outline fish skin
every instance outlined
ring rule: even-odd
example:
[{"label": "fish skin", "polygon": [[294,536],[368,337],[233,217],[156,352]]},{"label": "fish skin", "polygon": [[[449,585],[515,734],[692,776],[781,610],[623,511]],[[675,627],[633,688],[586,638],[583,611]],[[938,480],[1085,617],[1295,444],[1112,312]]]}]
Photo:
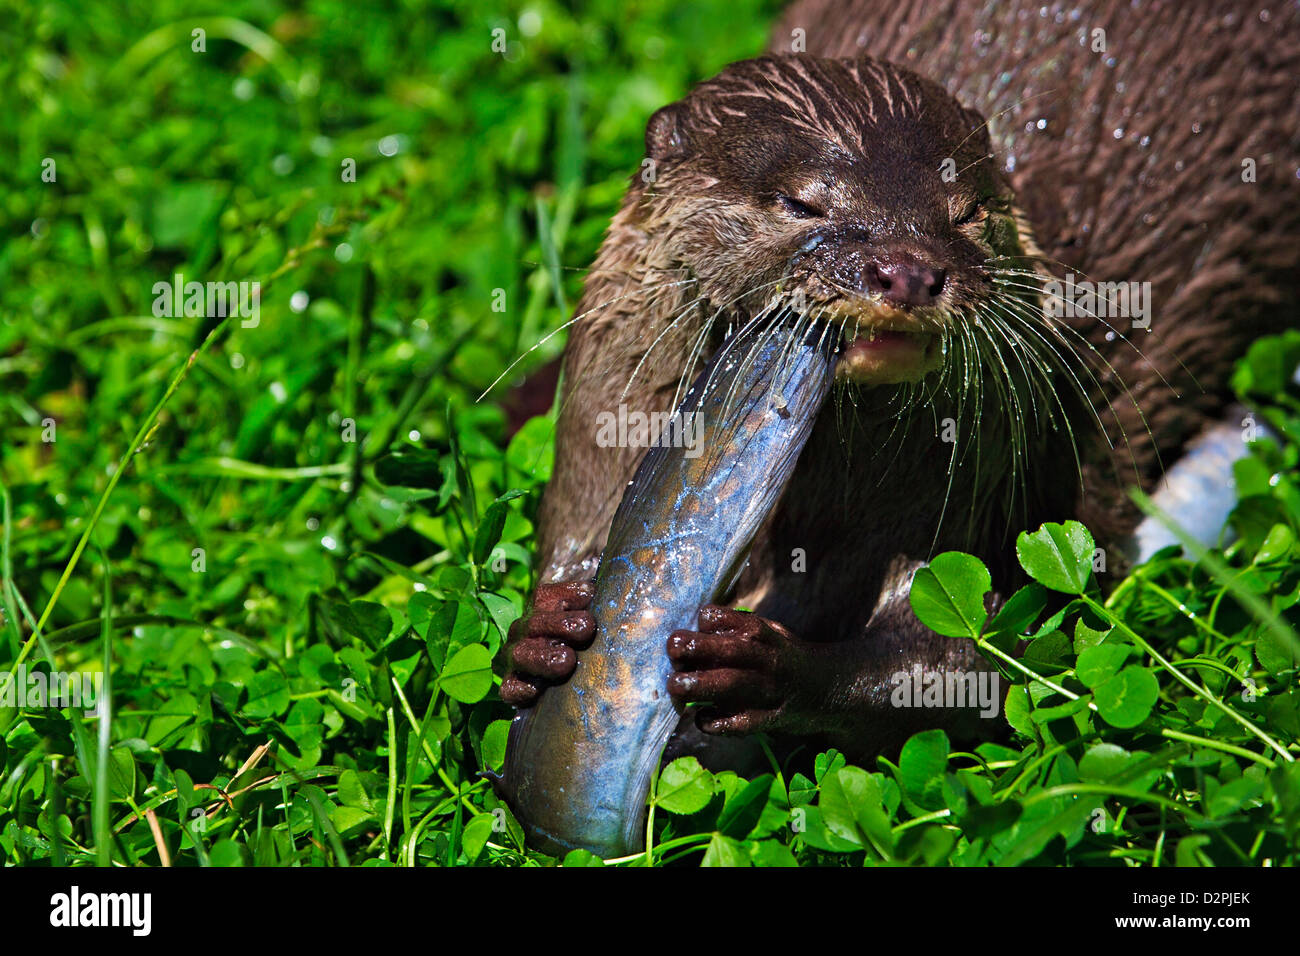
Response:
[{"label": "fish skin", "polygon": [[723,346],[698,378],[677,411],[704,415],[700,436],[704,452],[691,459],[684,447],[658,446],[648,449],[615,514],[597,576],[591,608],[597,627],[592,646],[579,653],[575,673],[567,683],[547,689],[533,706],[519,711],[510,728],[505,765],[496,787],[522,824],[531,845],[557,855],[579,847],[606,858],[630,854],[643,845],[646,802],[651,776],[682,712],[665,690],[672,668],[666,650],[667,637],[675,630],[696,628],[699,606],[722,599],[738,573],[755,534],[779,499],[833,382],[837,337],[824,329],[791,328],[789,314],[742,331]]}]

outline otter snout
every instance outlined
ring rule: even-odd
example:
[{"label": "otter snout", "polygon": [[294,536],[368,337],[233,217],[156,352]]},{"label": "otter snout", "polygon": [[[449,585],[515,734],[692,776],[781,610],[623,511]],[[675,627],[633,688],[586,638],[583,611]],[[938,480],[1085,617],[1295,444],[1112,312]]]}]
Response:
[{"label": "otter snout", "polygon": [[940,256],[921,243],[874,239],[865,228],[851,226],[818,230],[800,246],[790,265],[809,294],[829,307],[826,313],[843,321],[844,342],[836,377],[862,385],[884,385],[918,381],[943,363],[940,335],[944,322],[943,298],[951,277],[948,264],[939,265]]},{"label": "otter snout", "polygon": [[816,283],[818,279],[841,297],[859,297],[901,310],[939,306],[951,277],[948,265],[939,261],[941,257],[916,243],[899,244],[871,239],[863,230],[847,229],[831,234],[819,233],[801,247],[792,261],[793,268],[806,270]]},{"label": "otter snout", "polygon": [[877,296],[894,305],[906,307],[932,306],[941,296],[948,274],[944,268],[926,264],[916,257],[908,254],[872,257],[864,265],[859,275],[858,291]]}]

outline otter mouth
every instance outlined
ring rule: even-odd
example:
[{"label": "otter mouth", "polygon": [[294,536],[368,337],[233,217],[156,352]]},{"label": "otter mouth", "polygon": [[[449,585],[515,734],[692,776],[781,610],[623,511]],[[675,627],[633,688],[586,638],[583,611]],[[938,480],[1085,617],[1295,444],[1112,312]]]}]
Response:
[{"label": "otter mouth", "polygon": [[871,329],[846,342],[836,369],[836,379],[870,385],[894,384],[917,381],[938,365],[940,355],[939,338],[935,333],[889,329]]},{"label": "otter mouth", "polygon": [[863,385],[885,385],[918,381],[941,364],[942,354],[939,335],[933,321],[923,320],[891,307],[872,303],[865,307],[852,308],[850,320],[845,323],[845,337],[836,371],[836,380]]}]

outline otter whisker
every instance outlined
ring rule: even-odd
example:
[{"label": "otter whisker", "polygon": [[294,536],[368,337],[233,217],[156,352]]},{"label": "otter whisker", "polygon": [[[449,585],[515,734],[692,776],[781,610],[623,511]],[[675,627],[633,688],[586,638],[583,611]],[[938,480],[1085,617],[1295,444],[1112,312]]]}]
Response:
[{"label": "otter whisker", "polygon": [[[1127,344],[1160,376],[1159,370],[1152,365],[1140,348],[1116,329],[1088,310],[1080,310],[1076,302],[1074,307],[1076,311],[1081,311],[1084,316],[1092,318],[1105,325],[1107,329]],[[1031,278],[1043,284],[1052,281],[1060,281],[1058,277],[1030,270],[1000,268],[995,271],[1000,274]],[[1198,389],[1205,390],[1191,370],[1171,348],[1169,354]],[[1159,330],[1153,328],[1143,330],[1159,344],[1168,348]],[[1064,267],[1084,278],[1088,281],[1097,282],[1081,270],[1076,270],[1067,264],[1059,263]],[[1060,295],[1054,296],[1066,302]],[[1048,260],[1056,263],[1060,260]],[[1039,289],[1040,294],[1046,290]]]},{"label": "otter whisker", "polygon": [[668,322],[656,337],[638,362],[619,396],[620,403],[624,400],[632,387],[640,371],[661,341],[671,332],[675,330],[680,322],[704,299],[703,294],[690,302]]},{"label": "otter whisker", "polygon": [[[954,351],[960,353],[960,360],[952,366],[955,371],[959,364],[962,378],[961,388],[957,389],[956,400],[955,424],[961,425],[965,420],[965,408],[972,389],[972,374],[978,383],[978,373],[973,373],[970,353],[969,330],[963,322],[954,326],[956,333],[953,339]],[[960,429],[958,427],[949,460],[947,471],[947,480],[934,533],[929,546],[931,556],[938,544],[951,500],[959,463]],[[936,418],[934,422],[936,436],[942,435]],[[937,409],[932,405],[932,416],[937,414]],[[980,389],[979,384],[974,384],[977,395]]]},{"label": "otter whisker", "polygon": [[[706,323],[696,341],[675,393],[672,407],[676,408],[680,403],[682,397],[691,380],[690,375],[709,333],[717,319],[727,308],[740,300],[774,286],[784,283],[789,278],[784,276],[770,282],[747,288],[736,296],[720,304]],[[752,328],[754,323],[761,320],[770,310],[770,305],[747,320],[743,327],[744,332]],[[727,342],[731,341],[739,334],[734,330],[729,330]]]},{"label": "otter whisker", "polygon": [[[656,343],[666,335],[679,327],[693,311],[697,305],[705,300],[705,294],[701,293],[691,298],[672,306],[675,311],[665,323],[665,327],[656,339]],[[636,376],[640,372],[645,360],[653,349],[653,345],[647,351],[631,374],[618,400],[622,401]],[[611,373],[616,360],[622,356],[612,356],[595,373],[602,377]],[[645,307],[652,308],[659,295],[657,290]],[[649,328],[646,333],[654,332],[653,328]]]},{"label": "otter whisker", "polygon": [[[639,288],[632,292],[607,300],[573,317],[553,330],[509,364],[505,369],[475,401],[482,401],[521,361],[556,335],[588,316],[619,301],[641,294],[650,290]],[[664,284],[651,289],[663,288],[684,285],[698,280],[692,278]]]},{"label": "otter whisker", "polygon": [[[1043,328],[1050,330],[1073,355],[1079,355],[1065,340],[1064,333],[1072,334],[1103,364],[1119,384],[1155,447],[1155,437],[1142,410],[1124,378],[1089,340],[1070,325],[1063,323],[1043,323],[1041,313],[1032,316],[1016,315],[1017,320],[1041,337]],[[1080,362],[1080,366],[1087,372],[1105,403],[1127,449],[1136,474],[1141,475],[1129,436],[1124,428],[1121,418],[1105,389],[1086,363]],[[1074,383],[1092,414],[1102,436],[1111,449],[1115,447],[1093,403],[1076,378]],[[1020,299],[1003,296],[1002,301],[1020,305]],[[1158,469],[1163,473],[1164,467],[1156,448],[1156,461]]]},{"label": "otter whisker", "polygon": [[[1070,377],[1077,393],[1088,405],[1099,427],[1101,422],[1088,392],[1074,371],[1075,365],[1086,373],[1099,394],[1104,391],[1103,385],[1086,361],[1064,337],[1059,329],[1041,321],[1041,314],[1037,307],[1029,304],[1017,296],[1011,296],[996,291],[989,299],[989,305],[1001,310],[1004,315],[1014,320],[1035,336],[1050,352],[1055,361],[1055,366]],[[1074,362],[1067,362],[1065,357],[1047,337],[1049,331]]]},{"label": "otter whisker", "polygon": [[[1121,382],[1127,392],[1127,385],[1118,371],[1102,354],[1095,344],[1069,323],[1052,321],[1036,307],[1027,318],[1036,327],[1046,328],[1058,336],[1059,340],[1074,354],[1079,354],[1064,340],[1064,332],[1075,336],[1084,347],[1104,364],[1108,372]],[[1007,281],[1002,281],[998,284],[1013,288],[1021,288],[1029,291],[1042,292],[1026,284]],[[1004,295],[998,297],[1007,303],[1022,303],[1018,296]],[[1150,365],[1144,354],[1125,338],[1127,344]],[[1163,383],[1177,394],[1172,385],[1160,375]],[[1102,385],[1094,378],[1094,381],[1100,389]]]},{"label": "otter whisker", "polygon": [[962,173],[971,168],[989,160],[996,158],[996,154],[990,152],[972,161],[957,171],[954,176],[959,177]]},{"label": "otter whisker", "polygon": [[[782,298],[765,308],[746,323],[741,331],[728,338],[723,347],[723,351],[729,350],[735,342],[764,320],[769,324],[758,334],[754,348],[741,357],[741,373],[732,381],[723,400],[722,409],[719,414],[724,419],[729,419],[737,407],[737,381],[746,376],[757,355],[766,348],[772,337],[780,338],[783,348],[777,362],[777,370],[774,380],[782,375],[794,337],[790,330],[782,326],[789,313]],[[768,385],[768,398],[771,394],[771,381]]]},{"label": "otter whisker", "polygon": [[[1050,357],[1041,353],[1036,342],[1025,337],[1015,324],[1007,326],[1005,319],[1012,319],[1014,323],[1020,323],[1020,318],[995,295],[982,307],[1002,312],[1001,318],[991,312],[989,316],[997,320],[993,323],[1015,353],[1024,373],[1034,406],[1036,419],[1039,413],[1037,406],[1039,397],[1043,398],[1043,406],[1049,424],[1057,424],[1056,408],[1061,410],[1061,421],[1069,428],[1069,414],[1058,394],[1051,384],[1051,374],[1055,367]],[[1029,326],[1029,330],[1035,333],[1058,361],[1060,368],[1071,380],[1080,397],[1091,407],[1090,399],[1070,367],[1062,361],[1059,354],[1036,328]],[[1027,356],[1037,376],[1031,375],[1023,360]]]},{"label": "otter whisker", "polygon": [[[743,334],[747,333],[763,320],[775,316],[774,304],[783,302],[785,295],[780,295],[746,320],[739,331],[730,328],[723,344],[723,352],[731,349],[732,343]],[[785,281],[784,277],[758,286],[752,286],[741,293],[721,304],[708,321],[706,331],[712,327],[718,317],[727,307],[741,299]],[[673,408],[680,404],[680,396],[685,387],[686,377],[682,375],[677,386],[677,392],[673,398]],[[724,402],[724,407],[731,407],[731,394]],[[704,383],[702,388],[708,388],[709,381]],[[697,346],[702,344],[702,339],[697,339]],[[752,356],[746,356],[746,360],[750,360]]]},{"label": "otter whisker", "polygon": [[[1105,318],[1089,310],[1079,308],[1078,303],[1071,303],[1076,311],[1100,323],[1108,330],[1130,347],[1160,379],[1163,384],[1178,395],[1177,391],[1159,370],[1135,344]],[[1064,304],[1071,302],[1059,293],[1049,293],[1044,287],[1037,287],[1018,280],[996,276],[992,279],[996,283],[1037,293]]]},{"label": "otter whisker", "polygon": [[[1041,315],[1032,318],[1021,317],[1021,321],[1028,327],[1037,330],[1045,328],[1055,333],[1063,344],[1067,344],[1063,333],[1074,335],[1106,368],[1119,384],[1124,394],[1136,412],[1155,449],[1155,437],[1148,421],[1125,379],[1091,342],[1068,324],[1046,324],[1041,322]],[[1111,415],[1125,445],[1128,449],[1135,473],[1142,474],[1134,454],[1131,441],[1124,428],[1118,411],[1094,374],[1088,370]],[[1096,419],[1103,438],[1111,448],[1115,447],[1097,413],[1094,405],[1090,400],[1086,400]],[[1159,453],[1156,448],[1157,467],[1163,474],[1164,468]],[[1005,301],[1017,301],[1013,297]]]},{"label": "otter whisker", "polygon": [[982,123],[973,128],[950,152],[955,153],[967,141],[982,130],[988,128],[993,121],[1014,110],[1030,100],[1055,93],[1056,89],[1054,88],[1027,96],[1019,100],[987,119]]},{"label": "otter whisker", "polygon": [[[1007,392],[1016,397],[1021,390],[1028,391],[1035,425],[1045,418],[1049,427],[1064,427],[1075,461],[1077,475],[1082,481],[1082,470],[1077,441],[1067,410],[1051,385],[1052,366],[1048,357],[1041,354],[1034,343],[992,312],[988,312],[988,327],[998,334],[1014,354],[1023,379],[1020,383],[1012,380],[1011,370],[1004,361],[1000,363],[1007,378]],[[1026,423],[1022,420],[1013,423],[1012,443],[1015,472],[1012,485],[1012,500],[1008,509],[1008,522],[1013,511],[1015,492],[1023,492],[1027,482],[1029,463],[1029,443]],[[993,299],[981,307],[990,307],[1011,315],[1007,307]],[[990,343],[1000,354],[1002,349]],[[1026,499],[1022,504],[1022,511],[1028,504]],[[1013,399],[1013,409],[1020,405]],[[1058,420],[1057,407],[1062,414]],[[1072,377],[1068,367],[1065,372]],[[1076,380],[1075,387],[1081,389]]]}]

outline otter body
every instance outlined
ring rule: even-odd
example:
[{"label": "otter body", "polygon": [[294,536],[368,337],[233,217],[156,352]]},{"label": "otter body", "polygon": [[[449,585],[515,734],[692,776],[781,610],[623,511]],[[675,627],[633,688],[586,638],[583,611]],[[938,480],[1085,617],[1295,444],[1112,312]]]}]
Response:
[{"label": "otter body", "polygon": [[[796,2],[773,32],[772,55],[734,65],[650,119],[644,172],[635,178],[590,274],[566,352],[554,476],[541,504],[538,608],[519,625],[503,698],[522,705],[572,672],[592,628],[584,605],[612,517],[644,449],[600,447],[596,416],[619,409],[671,411],[681,384],[726,334],[777,298],[842,329],[841,383],[820,416],[785,496],[762,530],[729,603],[753,612],[702,613],[700,630],[664,635],[676,671],[667,686],[677,703],[702,705],[679,729],[675,753],[703,748],[725,764],[723,737],[765,731],[863,756],[892,749],[926,725],[972,730],[974,714],[896,709],[889,703],[896,673],[984,669],[969,644],[936,636],[914,618],[907,597],[912,572],[937,552],[958,549],[984,558],[1002,595],[1018,584],[1013,537],[1043,522],[1079,518],[1092,528],[1115,570],[1139,520],[1124,491],[1129,484],[1155,490],[1164,469],[1229,410],[1231,365],[1257,336],[1295,324],[1300,293],[1300,16],[1295,5],[1216,11],[1211,4],[846,3]],[[1110,316],[1101,300],[1077,314],[1051,312],[1067,273],[1079,281],[1132,283],[1147,292],[1145,316]]]}]

